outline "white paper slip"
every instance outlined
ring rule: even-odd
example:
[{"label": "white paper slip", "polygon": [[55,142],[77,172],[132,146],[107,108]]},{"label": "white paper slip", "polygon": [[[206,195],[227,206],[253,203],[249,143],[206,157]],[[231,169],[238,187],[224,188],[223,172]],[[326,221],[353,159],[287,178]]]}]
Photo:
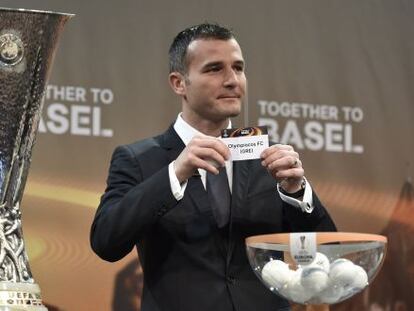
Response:
[{"label": "white paper slip", "polygon": [[290,249],[291,255],[298,265],[308,265],[312,263],[315,258],[317,249],[316,237],[316,233],[312,232],[307,232],[303,233],[290,233]]},{"label": "white paper slip", "polygon": [[234,161],[260,159],[260,155],[265,149],[269,147],[269,141],[267,133],[267,127],[263,126],[259,127],[250,127],[240,128],[226,129],[222,130],[222,138],[223,142],[227,145],[231,153],[231,160]]}]

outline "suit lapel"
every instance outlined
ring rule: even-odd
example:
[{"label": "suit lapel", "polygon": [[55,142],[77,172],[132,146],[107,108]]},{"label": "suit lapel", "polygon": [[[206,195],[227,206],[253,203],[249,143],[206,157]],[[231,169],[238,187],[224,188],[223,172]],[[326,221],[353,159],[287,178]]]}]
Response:
[{"label": "suit lapel", "polygon": [[183,142],[175,131],[173,127],[173,125],[171,125],[166,132],[162,135],[161,136],[160,143],[161,147],[165,149],[166,150],[169,162],[175,160],[185,147],[184,143]]},{"label": "suit lapel", "polygon": [[[199,211],[204,212],[210,210],[209,215],[211,214],[212,221],[216,222],[215,221],[208,201],[207,195],[201,180],[199,176],[195,175],[189,179],[185,193],[189,195],[196,207]],[[171,125],[170,128],[165,132],[163,136],[162,147],[166,149],[168,157],[170,162],[176,159],[185,147],[183,142],[178,135]]]}]

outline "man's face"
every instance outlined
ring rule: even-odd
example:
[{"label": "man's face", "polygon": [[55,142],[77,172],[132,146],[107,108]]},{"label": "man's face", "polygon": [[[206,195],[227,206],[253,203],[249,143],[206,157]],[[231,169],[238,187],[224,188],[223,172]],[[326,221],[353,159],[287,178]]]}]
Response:
[{"label": "man's face", "polygon": [[240,112],[246,89],[246,79],[244,69],[244,61],[240,47],[235,39],[225,40],[207,40],[199,39],[190,43],[187,50],[187,70],[183,98],[183,115],[193,122],[205,121],[220,122],[230,117],[237,116]]}]

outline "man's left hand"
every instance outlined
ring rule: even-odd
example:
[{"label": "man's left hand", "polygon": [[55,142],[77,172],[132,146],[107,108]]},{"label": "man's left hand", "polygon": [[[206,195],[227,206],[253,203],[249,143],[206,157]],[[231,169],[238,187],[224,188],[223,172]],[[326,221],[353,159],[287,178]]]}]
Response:
[{"label": "man's left hand", "polygon": [[303,181],[304,171],[301,160],[299,159],[299,155],[292,146],[288,145],[277,144],[271,146],[262,152],[261,156],[262,160],[262,164],[277,181],[286,193],[293,193],[299,191]]}]

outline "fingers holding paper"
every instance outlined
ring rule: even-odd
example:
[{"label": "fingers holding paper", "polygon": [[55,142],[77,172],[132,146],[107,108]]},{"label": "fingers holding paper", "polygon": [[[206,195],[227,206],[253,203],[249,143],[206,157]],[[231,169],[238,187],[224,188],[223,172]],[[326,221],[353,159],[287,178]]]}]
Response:
[{"label": "fingers holding paper", "polygon": [[214,137],[203,135],[197,135],[192,139],[174,162],[174,167],[176,175],[179,181],[182,182],[191,177],[198,168],[204,169],[209,172],[214,174],[218,174],[218,168],[225,165],[225,161],[229,159],[230,155],[230,152],[227,146],[219,139]]},{"label": "fingers holding paper", "polygon": [[304,174],[304,170],[299,155],[292,146],[288,145],[277,144],[271,146],[262,152],[261,156],[262,160],[262,164],[269,172],[280,184],[280,185],[287,193],[293,193],[301,189]]}]

